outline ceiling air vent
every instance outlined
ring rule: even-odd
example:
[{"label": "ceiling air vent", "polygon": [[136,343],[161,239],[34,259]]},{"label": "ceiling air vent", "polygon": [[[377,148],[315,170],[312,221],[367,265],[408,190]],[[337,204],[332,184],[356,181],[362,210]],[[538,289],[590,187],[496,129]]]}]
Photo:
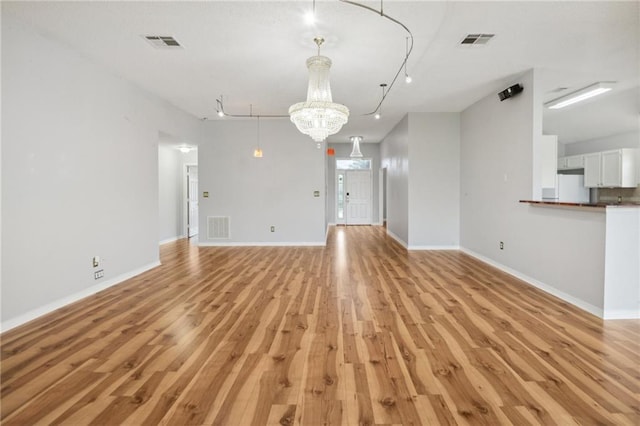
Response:
[{"label": "ceiling air vent", "polygon": [[167,48],[180,48],[182,47],[179,43],[174,37],[170,36],[161,36],[145,35],[144,38],[152,45],[156,48],[164,49]]},{"label": "ceiling air vent", "polygon": [[495,36],[495,34],[468,34],[461,42],[460,44],[465,45],[482,45],[487,44],[489,40]]}]

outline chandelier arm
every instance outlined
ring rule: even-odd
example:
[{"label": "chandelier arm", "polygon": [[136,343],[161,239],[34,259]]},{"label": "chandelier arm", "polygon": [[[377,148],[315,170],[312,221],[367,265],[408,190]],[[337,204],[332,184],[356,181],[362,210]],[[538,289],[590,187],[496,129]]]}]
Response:
[{"label": "chandelier arm", "polygon": [[377,113],[381,107],[384,101],[394,85],[398,77],[404,68],[413,49],[414,41],[412,33],[407,26],[398,20],[384,13],[382,9],[382,2],[380,11],[366,5],[349,0],[339,0],[340,2],[360,7],[375,13],[387,19],[400,26],[408,33],[410,41],[408,49],[404,59],[385,93],[379,103],[373,111],[362,115],[373,115]]}]

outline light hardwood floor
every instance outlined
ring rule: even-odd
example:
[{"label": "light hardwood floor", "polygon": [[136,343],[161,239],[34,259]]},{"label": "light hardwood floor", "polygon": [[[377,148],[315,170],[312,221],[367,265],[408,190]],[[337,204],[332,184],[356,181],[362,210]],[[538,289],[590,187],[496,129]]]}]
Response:
[{"label": "light hardwood floor", "polygon": [[565,425],[579,424],[640,425],[639,321],[603,321],[546,294],[457,251],[406,252],[378,227],[339,227],[331,230],[327,247],[286,247],[198,248],[183,240],[161,247],[162,266],[2,335],[1,419],[3,425],[66,424],[223,425],[351,425],[524,424]]}]

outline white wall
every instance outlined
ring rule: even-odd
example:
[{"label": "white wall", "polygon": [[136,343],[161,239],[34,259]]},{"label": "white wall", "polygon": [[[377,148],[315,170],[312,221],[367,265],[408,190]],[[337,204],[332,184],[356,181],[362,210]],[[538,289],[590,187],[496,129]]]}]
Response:
[{"label": "white wall", "polygon": [[460,113],[410,113],[408,117],[409,137],[409,248],[454,248],[459,246],[460,177]]},{"label": "white wall", "polygon": [[[352,144],[338,143],[328,145],[335,150],[335,156],[327,156],[327,216],[329,223],[336,223],[336,207],[335,203],[336,191],[335,173],[336,167],[336,159],[341,159],[348,158],[352,150]],[[380,162],[380,143],[361,143],[360,146],[363,158],[368,158],[372,160],[372,215],[372,224],[382,223],[379,210],[379,202],[380,190],[379,186]]]},{"label": "white wall", "polygon": [[[2,328],[9,328],[152,266],[158,263],[158,130],[197,141],[199,124],[196,119],[157,99],[117,77],[64,46],[48,40],[3,13],[2,20],[2,244]],[[105,278],[95,282],[91,260],[94,255],[101,255]]]},{"label": "white wall", "polygon": [[180,157],[181,153],[173,147],[160,145],[158,151],[159,199],[159,242],[167,241],[181,237],[183,232],[182,227],[182,174],[180,168],[181,164]]},{"label": "white wall", "polygon": [[380,144],[381,166],[387,169],[387,190],[386,194],[387,200],[387,232],[407,247],[409,243],[409,214],[408,210],[409,204],[409,131],[408,116],[405,116],[384,139]]},{"label": "white wall", "polygon": [[[325,180],[325,149],[316,149],[316,143],[298,131],[290,121],[285,119],[262,119],[260,124],[263,158],[255,158],[251,155],[256,144],[256,120],[242,120],[224,119],[206,122],[204,126],[204,135],[198,150],[200,203],[199,243],[203,245],[220,244],[264,244],[325,245],[325,211],[326,207]],[[207,238],[207,216],[229,216],[231,225],[231,240],[211,240]],[[204,191],[209,191],[209,198],[201,197]],[[314,191],[320,191],[320,197],[314,197]],[[275,226],[276,232],[270,232],[270,226]]]},{"label": "white wall", "polygon": [[602,151],[626,148],[640,148],[640,132],[636,131],[600,138],[592,139],[574,143],[564,144],[565,155],[576,155]]},{"label": "white wall", "polygon": [[[533,146],[537,131],[541,131],[541,123],[534,123],[533,116],[542,118],[538,110],[543,107],[535,93],[534,72],[530,71],[518,80],[524,87],[523,93],[501,103],[493,92],[464,111],[461,118],[461,246],[466,250],[492,263],[497,264],[560,296],[596,314],[602,314],[603,303],[605,216],[603,210],[581,211],[535,207],[519,203],[519,199],[528,199],[532,196]],[[499,249],[499,241],[504,241],[504,250]]]}]

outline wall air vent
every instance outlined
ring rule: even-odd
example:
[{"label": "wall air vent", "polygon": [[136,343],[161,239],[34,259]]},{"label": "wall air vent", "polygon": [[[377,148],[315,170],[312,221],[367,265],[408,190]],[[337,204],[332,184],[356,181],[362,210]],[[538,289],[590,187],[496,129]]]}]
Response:
[{"label": "wall air vent", "polygon": [[142,37],[144,37],[150,44],[156,48],[162,49],[171,48],[183,48],[179,43],[174,37],[170,36],[160,36],[146,35]]},{"label": "wall air vent", "polygon": [[465,45],[483,45],[488,43],[496,34],[468,34],[461,42],[460,44]]},{"label": "wall air vent", "polygon": [[207,216],[207,239],[230,239],[230,217]]}]

